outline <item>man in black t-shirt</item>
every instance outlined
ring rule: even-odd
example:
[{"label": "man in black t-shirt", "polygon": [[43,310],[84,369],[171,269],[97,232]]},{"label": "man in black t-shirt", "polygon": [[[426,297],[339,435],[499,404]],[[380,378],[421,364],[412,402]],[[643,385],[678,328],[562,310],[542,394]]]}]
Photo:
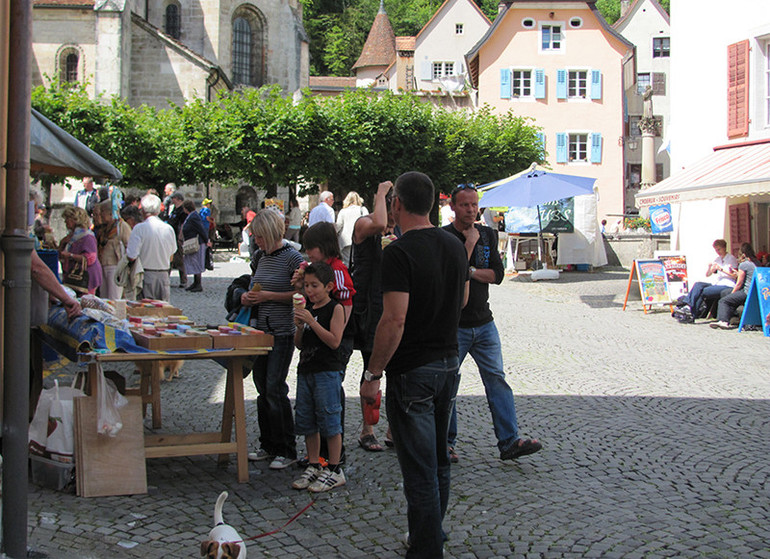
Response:
[{"label": "man in black t-shirt", "polygon": [[[443,227],[464,243],[470,267],[470,290],[468,303],[462,311],[458,332],[459,358],[461,363],[469,352],[477,365],[484,387],[502,460],[513,459],[539,451],[542,445],[536,440],[520,439],[513,393],[505,378],[500,339],[488,301],[490,283],[500,284],[504,276],[504,268],[498,249],[498,231],[476,223],[479,197],[475,188],[469,185],[461,185],[452,192],[450,205],[455,213],[454,223]],[[448,440],[450,459],[455,463],[458,459],[454,450],[457,434],[456,404],[452,412]]]},{"label": "man in black t-shirt", "polygon": [[387,370],[387,413],[404,481],[409,531],[407,557],[432,558],[443,557],[444,532],[441,525],[447,508],[450,480],[450,464],[446,444],[450,415],[459,380],[458,368],[457,331],[461,310],[467,299],[468,281],[468,263],[462,243],[452,235],[431,225],[428,217],[434,198],[434,187],[429,177],[419,172],[407,172],[396,180],[391,207],[394,221],[402,229],[402,236],[384,249],[382,264],[383,311],[375,336],[373,350],[361,389],[361,396],[370,401],[376,398],[383,370]]}]

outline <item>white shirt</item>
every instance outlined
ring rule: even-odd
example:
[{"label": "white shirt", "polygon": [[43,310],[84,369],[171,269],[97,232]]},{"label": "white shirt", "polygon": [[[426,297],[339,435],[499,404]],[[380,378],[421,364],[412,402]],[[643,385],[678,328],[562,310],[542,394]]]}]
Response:
[{"label": "white shirt", "polygon": [[368,210],[364,206],[352,205],[339,211],[336,222],[339,232],[339,243],[341,248],[352,245],[352,238],[355,222],[362,216],[368,215]]},{"label": "white shirt", "polygon": [[451,208],[449,204],[447,204],[440,208],[440,213],[441,223],[442,227],[451,223],[455,216],[454,212]]},{"label": "white shirt", "polygon": [[136,225],[131,233],[126,252],[127,256],[132,259],[141,258],[142,266],[147,270],[169,270],[171,258],[177,249],[176,235],[172,227],[155,216],[149,216],[145,221]]},{"label": "white shirt", "polygon": [[308,227],[320,222],[328,222],[333,224],[335,223],[334,212],[333,208],[325,202],[321,202],[310,213],[308,221]]},{"label": "white shirt", "polygon": [[[735,271],[738,267],[738,263],[737,259],[734,255],[727,253],[724,258],[717,256],[714,261],[718,265],[723,268],[731,267]],[[717,280],[713,284],[728,287],[734,287],[737,281],[721,270],[716,273]]]}]

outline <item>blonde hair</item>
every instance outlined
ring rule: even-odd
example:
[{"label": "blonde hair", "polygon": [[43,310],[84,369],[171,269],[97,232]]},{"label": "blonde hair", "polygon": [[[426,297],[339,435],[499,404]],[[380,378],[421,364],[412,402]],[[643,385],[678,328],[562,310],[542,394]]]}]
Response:
[{"label": "blonde hair", "polygon": [[63,210],[62,217],[65,221],[71,217],[74,221],[76,227],[90,228],[90,219],[85,209],[75,206],[68,206]]},{"label": "blonde hair", "polygon": [[343,208],[346,208],[352,205],[359,206],[363,206],[363,201],[356,191],[350,191],[346,196],[343,202]]},{"label": "blonde hair", "polygon": [[262,209],[256,215],[249,224],[249,228],[254,236],[263,238],[268,246],[274,246],[283,238],[285,231],[285,219],[281,214],[274,210],[270,209]]}]

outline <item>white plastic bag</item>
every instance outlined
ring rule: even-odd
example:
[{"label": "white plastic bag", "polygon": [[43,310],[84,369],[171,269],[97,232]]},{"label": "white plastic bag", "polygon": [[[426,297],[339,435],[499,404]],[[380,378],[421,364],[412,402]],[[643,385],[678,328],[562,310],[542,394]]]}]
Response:
[{"label": "white plastic bag", "polygon": [[70,387],[59,387],[58,380],[54,380],[55,386],[41,391],[36,410],[29,428],[29,449],[30,453],[64,463],[72,463],[74,459],[74,428],[73,397],[85,396],[82,390],[75,387],[78,377],[76,377]]},{"label": "white plastic bag", "polygon": [[117,435],[123,426],[118,409],[128,404],[128,400],[119,393],[114,383],[105,377],[102,370],[101,365],[97,364],[97,389],[98,393],[97,424],[97,433],[107,435],[113,437]]}]

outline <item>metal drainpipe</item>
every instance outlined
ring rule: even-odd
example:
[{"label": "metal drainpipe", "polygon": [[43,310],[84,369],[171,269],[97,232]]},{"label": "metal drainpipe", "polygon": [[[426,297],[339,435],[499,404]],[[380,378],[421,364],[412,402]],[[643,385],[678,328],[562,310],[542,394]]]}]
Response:
[{"label": "metal drainpipe", "polygon": [[27,516],[29,391],[30,351],[29,343],[31,282],[31,252],[35,244],[27,234],[27,206],[29,194],[30,117],[31,99],[31,55],[32,3],[27,0],[10,0],[8,79],[9,83],[7,137],[6,190],[6,228],[2,234],[1,245],[5,255],[5,276],[3,280],[5,308],[3,373],[4,377],[3,423],[2,520],[3,552],[11,558],[27,557]]}]

